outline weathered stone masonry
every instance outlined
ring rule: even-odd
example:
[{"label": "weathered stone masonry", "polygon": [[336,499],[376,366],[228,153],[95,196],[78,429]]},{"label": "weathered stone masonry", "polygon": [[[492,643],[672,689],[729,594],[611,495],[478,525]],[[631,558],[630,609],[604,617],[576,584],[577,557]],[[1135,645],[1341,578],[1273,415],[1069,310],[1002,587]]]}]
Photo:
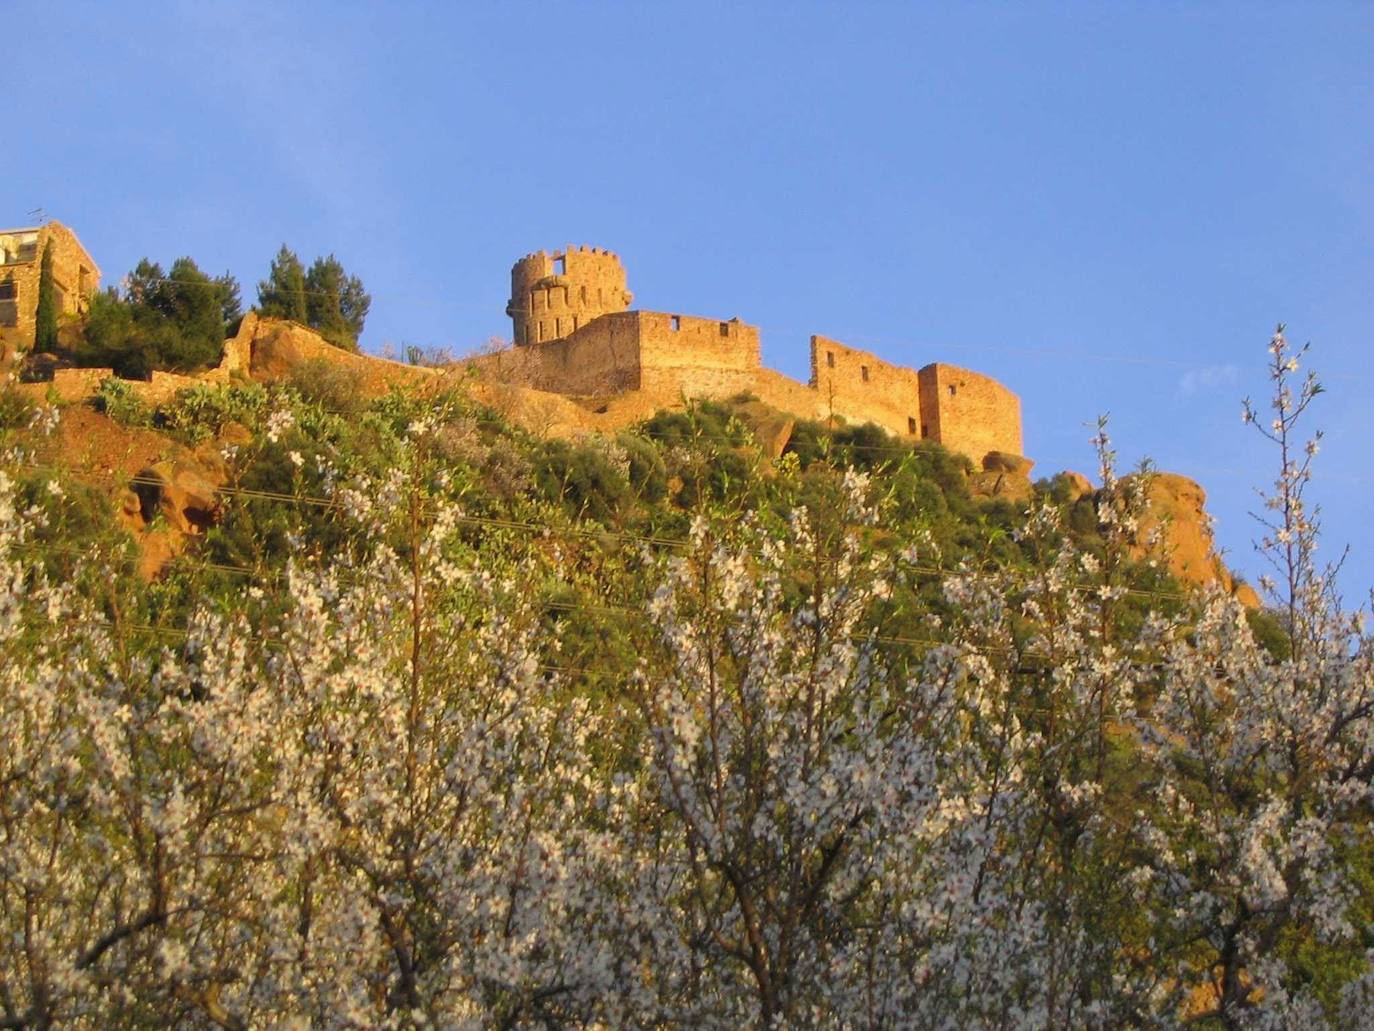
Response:
[{"label": "weathered stone masonry", "polygon": [[607,396],[637,392],[666,405],[691,397],[723,397],[748,390],[774,406],[804,417],[874,424],[901,438],[933,440],[978,462],[991,450],[1020,455],[1023,446],[1018,396],[986,375],[936,362],[917,371],[887,363],[876,356],[822,336],[811,337],[811,381],[805,386],[761,366],[758,329],[736,319],[718,320],[671,313],[627,310],[632,300],[623,266],[615,254],[595,248],[569,248],[561,252],[529,254],[514,265],[508,314],[512,317],[516,354],[490,362],[532,388],[573,396]]},{"label": "weathered stone masonry", "polygon": [[72,231],[54,220],[42,226],[0,230],[0,358],[31,349],[35,341],[38,294],[42,254],[49,241],[53,247],[53,279],[58,312],[62,315],[79,315],[87,309],[89,296],[99,286],[100,270]]}]

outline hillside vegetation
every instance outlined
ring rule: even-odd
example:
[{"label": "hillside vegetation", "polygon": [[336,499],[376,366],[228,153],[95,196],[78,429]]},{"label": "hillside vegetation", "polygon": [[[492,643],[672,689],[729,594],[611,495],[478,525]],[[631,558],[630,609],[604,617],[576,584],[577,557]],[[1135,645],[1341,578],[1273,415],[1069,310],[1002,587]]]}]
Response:
[{"label": "hillside vegetation", "polygon": [[[0,724],[0,938],[0,1026],[702,1027],[1355,1026],[1374,1010],[1374,878],[1369,837],[1374,698],[1370,643],[1312,560],[1316,535],[1297,423],[1318,391],[1280,333],[1271,345],[1280,469],[1263,543],[1279,572],[1267,610],[1174,581],[1143,537],[1150,476],[1119,477],[1104,429],[1097,491],[1062,477],[1037,483],[1028,502],[978,499],[967,459],[872,430],[798,423],[775,459],[756,401],[699,403],[609,435],[547,440],[519,428],[451,380],[435,391],[365,398],[345,366],[307,361],[278,382],[201,385],[154,409],[111,385],[93,413],[0,396]],[[104,438],[103,462],[73,459],[74,426]],[[148,540],[174,541],[146,578]],[[282,250],[272,281],[297,277]],[[177,474],[194,462],[204,489]]]}]

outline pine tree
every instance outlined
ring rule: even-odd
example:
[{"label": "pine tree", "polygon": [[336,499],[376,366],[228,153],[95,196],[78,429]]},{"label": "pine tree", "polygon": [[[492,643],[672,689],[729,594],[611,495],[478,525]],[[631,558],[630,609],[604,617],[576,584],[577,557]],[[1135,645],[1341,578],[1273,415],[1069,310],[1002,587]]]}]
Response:
[{"label": "pine tree", "polygon": [[167,277],[150,299],[152,308],[160,312],[174,329],[180,339],[173,352],[165,356],[174,368],[190,369],[216,363],[221,357],[225,326],[222,311],[222,292],[217,281],[207,276],[190,257],[181,257],[173,263]]},{"label": "pine tree", "polygon": [[58,341],[58,316],[53,275],[53,264],[52,243],[50,239],[45,245],[41,260],[36,317],[35,351],[51,353],[57,351]]},{"label": "pine tree", "polygon": [[221,359],[224,335],[225,283],[205,275],[189,256],[176,260],[166,274],[161,265],[145,258],[131,271],[123,298],[115,290],[93,298],[84,333],[82,356],[89,363],[110,365],[119,375],[140,378],[157,369],[191,371],[213,365]]},{"label": "pine tree", "polygon": [[220,301],[222,318],[229,333],[234,332],[243,316],[240,285],[237,279],[227,271],[213,281],[220,287]]},{"label": "pine tree", "polygon": [[333,254],[325,258],[317,258],[306,275],[308,324],[333,344],[347,350],[356,351],[358,338],[361,333],[370,304],[370,296],[365,292],[359,277],[347,275],[341,264]]},{"label": "pine tree", "polygon": [[268,278],[258,284],[258,311],[265,316],[289,319],[308,325],[308,318],[305,271],[299,258],[284,244],[271,264]]},{"label": "pine tree", "polygon": [[239,281],[230,271],[213,279],[220,287],[220,314],[224,319],[225,326],[233,326],[243,318],[243,297],[239,290]]}]

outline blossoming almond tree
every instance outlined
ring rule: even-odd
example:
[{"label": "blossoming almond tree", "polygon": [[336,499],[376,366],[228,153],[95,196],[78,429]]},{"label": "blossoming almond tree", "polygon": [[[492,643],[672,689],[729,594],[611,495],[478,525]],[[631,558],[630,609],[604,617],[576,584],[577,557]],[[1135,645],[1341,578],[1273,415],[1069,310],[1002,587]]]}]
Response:
[{"label": "blossoming almond tree", "polygon": [[[4,482],[0,520],[5,575],[3,693],[0,906],[7,946],[0,975],[3,1026],[111,1025],[178,1020],[181,1013],[226,1026],[481,1026],[542,1020],[580,1023],[635,980],[598,941],[597,928],[627,926],[607,912],[604,870],[620,860],[589,812],[602,797],[587,760],[597,721],[575,698],[558,701],[534,654],[536,624],[518,583],[483,569],[458,538],[454,507],[422,495],[425,469],[415,468],[371,493],[400,503],[358,510],[370,549],[358,564],[341,568],[304,562],[291,572],[281,622],[253,625],[251,597],[232,618],[199,616],[184,647],[128,662],[87,601],[39,580],[11,549],[26,532]],[[404,552],[387,547],[388,520],[402,523]]]},{"label": "blossoming almond tree", "polygon": [[686,555],[671,559],[652,607],[660,645],[644,659],[637,689],[651,745],[649,770],[662,810],[650,821],[655,862],[670,871],[662,908],[677,928],[687,977],[678,1020],[708,1026],[815,1026],[837,1021],[862,1027],[947,1020],[979,1014],[1004,1023],[1038,1012],[1006,989],[1022,983],[1025,951],[1041,944],[1034,914],[1023,920],[1007,902],[996,852],[1016,836],[1016,770],[996,785],[980,734],[970,732],[996,703],[956,647],[934,649],[914,678],[903,677],[881,653],[871,618],[896,571],[864,544],[864,529],[875,520],[864,477],[849,473],[841,513],[798,510],[776,539],[757,526],[697,520]]},{"label": "blossoming almond tree", "polygon": [[[560,642],[537,604],[541,584],[585,577],[567,549],[475,534],[441,447],[440,416],[415,419],[381,480],[330,472],[329,555],[298,547],[283,578],[266,577],[167,636],[129,625],[117,590],[101,593],[99,555],[61,584],[46,577],[32,536],[41,516],[0,476],[0,1027],[936,1026],[1371,1026],[1374,975],[1363,951],[1374,915],[1369,791],[1374,769],[1374,659],[1362,623],[1340,611],[1329,574],[1316,568],[1317,523],[1304,498],[1312,452],[1296,444],[1295,426],[1318,388],[1291,384],[1297,358],[1279,333],[1271,346],[1280,477],[1265,512],[1287,642],[1278,656],[1258,644],[1240,607],[1220,595],[1141,607],[1130,582],[1144,480],[1116,477],[1105,434],[1096,544],[1074,542],[1051,505],[1034,508],[1019,532],[1026,568],[966,566],[940,574],[942,599],[918,638],[887,623],[913,578],[932,577],[931,556],[887,543],[871,485],[858,474],[780,519],[704,505],[682,550],[650,554],[642,567],[656,587],[642,614],[615,609],[638,658],[623,668],[609,650],[592,686],[549,669]],[[283,408],[268,433],[289,431]]]},{"label": "blossoming almond tree", "polygon": [[[1193,1016],[1213,1015],[1227,1027],[1318,1025],[1323,1021],[1320,994],[1336,995],[1341,981],[1359,974],[1345,993],[1343,1021],[1369,1026],[1371,1012],[1356,1013],[1367,1003],[1367,924],[1370,917],[1371,780],[1374,776],[1374,644],[1364,630],[1363,617],[1342,612],[1334,587],[1334,569],[1317,566],[1318,521],[1305,496],[1318,437],[1300,447],[1297,424],[1321,389],[1311,373],[1294,385],[1300,357],[1278,328],[1270,344],[1273,421],[1262,433],[1279,448],[1279,476],[1265,500],[1264,536],[1258,546],[1279,575],[1263,583],[1285,620],[1289,655],[1277,661],[1256,643],[1235,601],[1213,595],[1188,635],[1178,634],[1166,652],[1158,696],[1142,737],[1156,801],[1148,874],[1157,939],[1190,956],[1190,973],[1179,986],[1194,987],[1183,1008]],[[1257,413],[1247,401],[1245,421],[1257,423]]]}]

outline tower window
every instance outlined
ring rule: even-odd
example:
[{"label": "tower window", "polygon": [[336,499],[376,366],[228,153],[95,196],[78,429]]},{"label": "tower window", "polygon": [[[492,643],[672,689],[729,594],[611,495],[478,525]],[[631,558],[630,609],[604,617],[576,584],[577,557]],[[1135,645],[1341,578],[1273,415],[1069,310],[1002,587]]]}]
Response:
[{"label": "tower window", "polygon": [[719,333],[721,337],[729,337],[729,324],[726,322],[719,322]]},{"label": "tower window", "polygon": [[670,317],[670,330],[676,332],[681,330],[681,320],[680,316],[674,315]]},{"label": "tower window", "polygon": [[566,274],[566,257],[561,255],[553,257],[553,273],[556,275],[562,275]]},{"label": "tower window", "polygon": [[0,301],[16,299],[16,286],[13,280],[0,281]]},{"label": "tower window", "polygon": [[868,382],[870,378],[868,366],[864,365],[861,368],[861,381]]},{"label": "tower window", "polygon": [[584,304],[588,301],[588,289],[584,284],[581,288],[581,299]]},{"label": "tower window", "polygon": [[834,352],[826,352],[827,367],[831,368],[835,368],[835,357]]},{"label": "tower window", "polygon": [[908,417],[908,431],[909,435],[916,435],[917,431],[917,425],[914,417]]},{"label": "tower window", "polygon": [[956,387],[953,383],[948,386],[948,392],[951,397],[956,395]]}]

